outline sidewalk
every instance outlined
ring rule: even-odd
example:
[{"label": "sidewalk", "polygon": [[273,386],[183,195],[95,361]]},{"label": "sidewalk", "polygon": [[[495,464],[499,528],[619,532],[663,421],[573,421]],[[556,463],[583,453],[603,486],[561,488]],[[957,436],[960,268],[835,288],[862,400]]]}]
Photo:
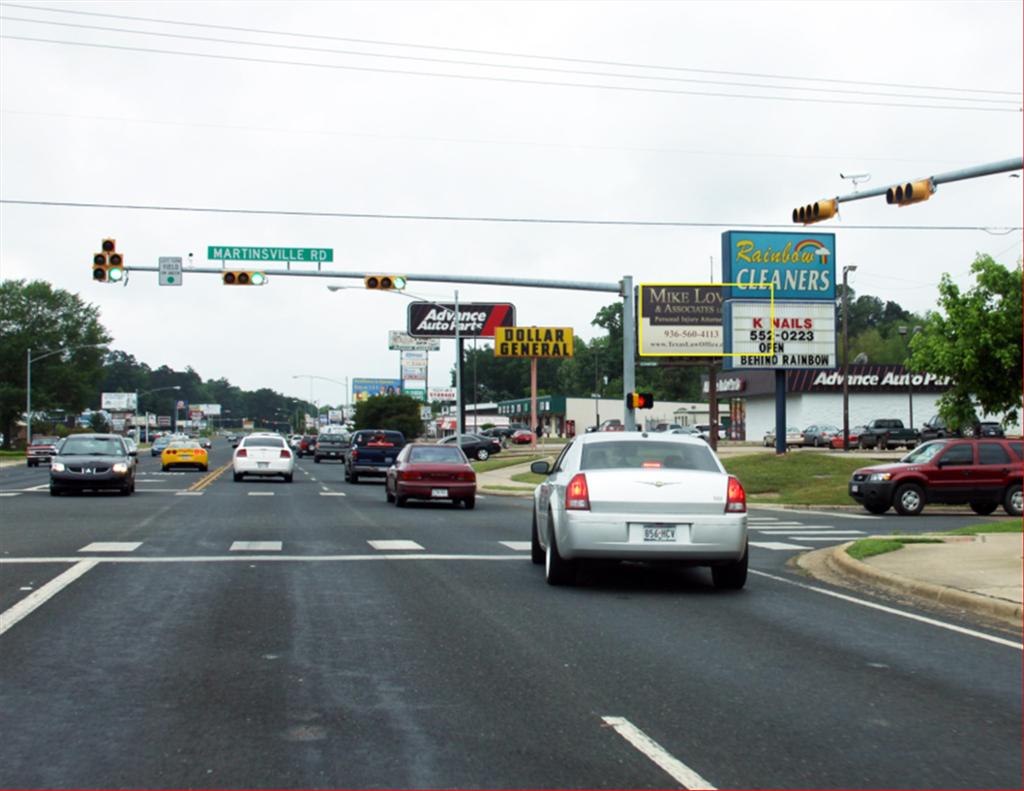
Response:
[{"label": "sidewalk", "polygon": [[[531,471],[529,462],[476,474],[477,475],[478,491],[483,494],[502,496],[525,497],[531,497],[536,485],[524,483],[512,480],[512,476]],[[555,458],[562,447],[557,447],[550,451],[550,461]],[[537,453],[547,453],[547,448],[539,449]]]}]

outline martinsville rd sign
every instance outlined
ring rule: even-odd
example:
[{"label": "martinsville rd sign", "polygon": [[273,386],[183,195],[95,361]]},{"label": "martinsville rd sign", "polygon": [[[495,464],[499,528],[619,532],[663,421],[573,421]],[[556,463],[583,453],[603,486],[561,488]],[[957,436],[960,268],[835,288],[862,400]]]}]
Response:
[{"label": "martinsville rd sign", "polygon": [[573,357],[573,328],[535,327],[496,327],[495,332],[495,357],[529,358],[534,357],[554,358]]},{"label": "martinsville rd sign", "polygon": [[208,246],[208,259],[214,261],[237,262],[311,263],[333,262],[333,248],[296,248],[262,247],[214,246]]}]

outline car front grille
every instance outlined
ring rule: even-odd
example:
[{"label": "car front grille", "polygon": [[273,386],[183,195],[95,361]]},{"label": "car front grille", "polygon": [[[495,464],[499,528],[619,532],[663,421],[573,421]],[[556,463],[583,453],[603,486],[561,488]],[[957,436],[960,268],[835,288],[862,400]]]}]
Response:
[{"label": "car front grille", "polygon": [[110,472],[110,465],[94,465],[92,466],[69,466],[68,469],[70,472],[82,474],[98,474]]}]

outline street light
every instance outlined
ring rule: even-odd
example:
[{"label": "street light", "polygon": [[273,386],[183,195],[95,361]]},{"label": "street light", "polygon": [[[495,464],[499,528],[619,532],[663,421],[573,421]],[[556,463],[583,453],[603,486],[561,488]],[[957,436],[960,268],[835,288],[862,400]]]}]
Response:
[{"label": "street light", "polygon": [[[142,397],[156,392],[173,390],[178,392],[182,389],[180,385],[176,385],[172,386],[167,386],[153,389],[136,394],[136,398],[137,402]],[[149,412],[147,409],[146,414],[146,441],[148,442],[150,437]],[[138,402],[135,407],[138,408]]]},{"label": "street light", "polygon": [[106,343],[93,343],[59,348],[37,356],[33,358],[31,348],[27,348],[26,397],[26,449],[31,443],[32,432],[31,423],[31,367],[33,362],[38,361],[50,356],[64,352],[72,351],[84,348],[93,348],[106,346]]},{"label": "street light", "polygon": [[[313,380],[317,379],[334,383],[344,387],[344,399],[343,408],[349,408],[349,400],[348,377],[345,377],[344,382],[330,378],[317,375],[302,374],[298,375],[292,375],[291,379],[304,378],[310,379],[310,403],[316,410],[319,419],[319,408],[313,399]],[[344,287],[328,287],[331,291],[343,288]]]},{"label": "street light", "polygon": [[[918,325],[913,327],[911,331],[907,326],[900,326],[897,328],[898,334],[906,339],[908,354],[910,353],[910,342],[913,336],[922,331],[922,327]],[[913,416],[912,373],[908,365],[906,367],[908,382],[909,418],[909,428],[913,429],[914,425]]]},{"label": "street light", "polygon": [[849,355],[848,332],[849,315],[847,274],[857,270],[857,265],[848,265],[843,267],[842,273],[843,279],[843,291],[842,295],[843,311],[843,384],[843,452],[849,452],[849,415],[848,402],[849,398],[848,379]]}]

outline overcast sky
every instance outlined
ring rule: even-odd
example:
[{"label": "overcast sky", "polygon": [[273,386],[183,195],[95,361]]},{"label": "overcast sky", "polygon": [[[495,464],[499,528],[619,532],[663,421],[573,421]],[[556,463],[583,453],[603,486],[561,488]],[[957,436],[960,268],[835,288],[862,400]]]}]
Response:
[{"label": "overcast sky", "polygon": [[[2,4],[0,51],[0,192],[5,200],[477,217],[726,223],[737,230],[788,222],[794,205],[854,191],[839,173],[870,173],[873,187],[1021,155],[1022,4],[1018,2],[796,3],[82,2]],[[0,204],[1,277],[42,278],[95,304],[117,347],[155,367],[164,364],[308,399],[311,380],[292,377],[398,377],[398,353],[387,351],[387,330],[405,328],[406,298],[364,291],[356,280],[273,277],[263,288],[226,288],[215,276],[185,273],[183,288],[159,287],[153,273],[134,273],[127,287],[91,283],[91,259],[103,236],[115,237],[129,267],[191,252],[202,267],[208,245],[326,247],[334,250],[333,271],[399,272],[410,276],[409,292],[439,300],[513,301],[521,324],[568,326],[590,339],[594,313],[613,299],[607,294],[415,282],[417,273],[490,275],[589,281],[686,282],[720,279],[720,227],[665,227],[333,218],[24,206]],[[1021,253],[1021,231],[1002,236],[980,230],[884,230],[885,225],[1020,227],[1022,180],[1004,174],[941,186],[929,202],[898,210],[879,198],[842,204],[842,218],[813,228],[836,233],[837,265],[857,264],[852,287],[922,311],[933,308],[942,271],[967,286],[969,265],[980,250],[1011,266]],[[431,358],[431,386],[446,386],[454,348],[448,341]],[[342,386],[316,379],[312,396],[319,402],[342,402]],[[328,293],[328,283],[349,283],[354,289]]]}]

